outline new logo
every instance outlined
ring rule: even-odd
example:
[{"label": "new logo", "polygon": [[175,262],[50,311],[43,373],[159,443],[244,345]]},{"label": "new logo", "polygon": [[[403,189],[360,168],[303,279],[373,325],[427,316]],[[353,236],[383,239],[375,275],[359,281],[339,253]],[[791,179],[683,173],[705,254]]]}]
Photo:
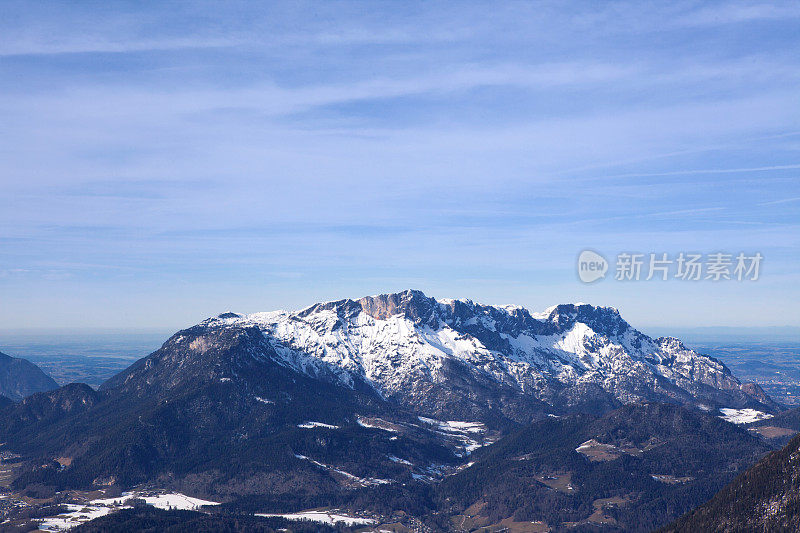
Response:
[{"label": "new logo", "polygon": [[603,278],[608,270],[608,262],[603,256],[591,250],[584,250],[579,254],[577,266],[579,279],[585,283],[591,283]]}]

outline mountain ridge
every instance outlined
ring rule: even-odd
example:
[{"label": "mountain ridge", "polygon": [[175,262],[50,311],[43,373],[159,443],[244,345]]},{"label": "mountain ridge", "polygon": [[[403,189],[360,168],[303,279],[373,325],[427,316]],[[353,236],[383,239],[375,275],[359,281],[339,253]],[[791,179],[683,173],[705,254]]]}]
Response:
[{"label": "mountain ridge", "polygon": [[[741,408],[749,407],[775,412],[782,409],[756,385],[741,383],[721,361],[691,350],[675,337],[651,338],[632,327],[615,308],[578,304],[559,304],[535,314],[520,306],[495,306],[479,304],[467,299],[434,299],[417,290],[319,303],[295,312],[279,311],[246,314],[227,313],[202,321],[197,327],[259,327],[285,363],[305,372],[324,373],[346,385],[361,377],[382,395],[403,405],[437,416],[480,417],[480,404],[494,405],[512,419],[523,422],[534,414],[513,406],[516,397],[551,406],[556,412],[594,409],[598,413],[623,403],[658,400],[695,405],[702,408],[728,407]],[[462,399],[441,390],[443,382],[462,381],[465,394]],[[480,392],[489,385],[505,392],[498,398]],[[427,406],[423,396],[435,394],[439,407]]]}]

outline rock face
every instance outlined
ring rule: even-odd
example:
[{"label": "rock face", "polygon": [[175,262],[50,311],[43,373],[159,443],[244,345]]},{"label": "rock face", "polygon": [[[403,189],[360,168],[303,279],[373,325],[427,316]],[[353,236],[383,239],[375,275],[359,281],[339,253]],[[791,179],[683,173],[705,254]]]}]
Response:
[{"label": "rock face", "polygon": [[384,397],[414,411],[433,416],[479,419],[495,414],[520,421],[566,411],[604,412],[621,404],[645,401],[662,401],[703,407],[752,407],[767,411],[780,409],[757,385],[743,384],[719,361],[693,351],[674,338],[652,339],[630,326],[615,309],[584,304],[562,304],[534,314],[521,307],[480,305],[469,300],[438,300],[409,289],[400,293],[323,303],[292,313],[280,311],[245,315],[227,313],[200,323],[199,328],[257,327],[266,337],[265,350],[270,350],[286,365],[304,373],[352,387],[366,382]]},{"label": "rock face", "polygon": [[34,364],[24,359],[16,358],[0,353],[0,394],[16,401],[35,393],[57,389],[57,383]]}]

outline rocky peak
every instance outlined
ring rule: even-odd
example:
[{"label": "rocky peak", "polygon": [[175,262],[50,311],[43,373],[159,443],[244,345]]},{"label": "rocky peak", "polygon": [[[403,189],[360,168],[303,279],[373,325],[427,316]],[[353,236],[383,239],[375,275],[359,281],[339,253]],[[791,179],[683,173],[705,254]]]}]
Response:
[{"label": "rocky peak", "polygon": [[396,315],[402,315],[417,324],[428,323],[437,319],[438,306],[436,300],[428,297],[419,290],[407,290],[399,293],[385,294],[360,298],[358,303],[366,314],[378,320],[385,320]]},{"label": "rocky peak", "polygon": [[683,343],[682,341],[674,337],[658,337],[655,341],[660,345],[666,349],[673,351],[683,351],[688,349]]},{"label": "rocky peak", "polygon": [[547,320],[555,324],[562,331],[570,328],[577,323],[583,323],[597,333],[609,337],[615,337],[623,334],[631,327],[621,316],[617,308],[597,306],[582,303],[578,304],[558,304],[550,310]]},{"label": "rocky peak", "polygon": [[594,306],[587,304],[560,304],[549,309],[547,315],[534,317],[526,308],[518,306],[495,306],[478,304],[469,299],[447,299],[439,300],[427,296],[420,290],[407,290],[402,292],[365,297],[356,301],[348,300],[317,305],[303,312],[308,315],[327,306],[342,308],[344,302],[357,305],[364,313],[377,320],[386,320],[393,316],[401,315],[418,325],[426,324],[436,328],[443,322],[454,327],[473,324],[516,336],[522,331],[538,334],[551,334],[569,329],[576,323],[584,323],[600,334],[611,336],[622,334],[630,327],[615,308]]},{"label": "rocky peak", "polygon": [[332,312],[338,317],[344,319],[352,318],[363,310],[359,303],[350,299],[340,300],[315,304],[296,313],[299,318],[307,318],[325,312]]}]

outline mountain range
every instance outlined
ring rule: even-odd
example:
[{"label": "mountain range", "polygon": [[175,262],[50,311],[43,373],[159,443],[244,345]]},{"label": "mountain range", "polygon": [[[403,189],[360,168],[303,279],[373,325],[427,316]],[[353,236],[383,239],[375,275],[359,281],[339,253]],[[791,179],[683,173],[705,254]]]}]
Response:
[{"label": "mountain range", "polygon": [[652,339],[629,325],[614,308],[565,303],[535,314],[519,306],[487,306],[467,300],[435,300],[418,291],[408,290],[400,293],[318,304],[295,313],[273,312],[242,315],[227,313],[200,323],[206,330],[256,327],[287,368],[348,387],[366,383],[383,397],[409,409],[434,416],[479,419],[494,413],[519,422],[532,420],[544,412],[602,411],[632,402],[657,401],[694,405],[703,409],[722,407],[774,410],[779,408],[756,384],[742,384],[720,361],[693,351],[671,336]]},{"label": "mountain range", "polygon": [[537,314],[516,306],[486,306],[467,300],[437,300],[415,290],[318,304],[297,312],[225,313],[173,334],[162,347],[104,383],[98,391],[80,383],[33,395],[0,410],[0,455],[15,458],[9,470],[11,492],[24,501],[89,505],[88,494],[141,490],[170,490],[218,502],[215,514],[285,513],[323,507],[369,516],[370,523],[395,524],[414,530],[464,530],[520,522],[541,522],[554,531],[599,527],[643,531],[669,522],[712,496],[727,481],[774,447],[767,439],[721,419],[748,412],[767,418],[783,410],[757,386],[740,382],[721,362],[692,350],[673,337],[653,339],[631,327],[615,309],[584,304],[559,305]]}]

